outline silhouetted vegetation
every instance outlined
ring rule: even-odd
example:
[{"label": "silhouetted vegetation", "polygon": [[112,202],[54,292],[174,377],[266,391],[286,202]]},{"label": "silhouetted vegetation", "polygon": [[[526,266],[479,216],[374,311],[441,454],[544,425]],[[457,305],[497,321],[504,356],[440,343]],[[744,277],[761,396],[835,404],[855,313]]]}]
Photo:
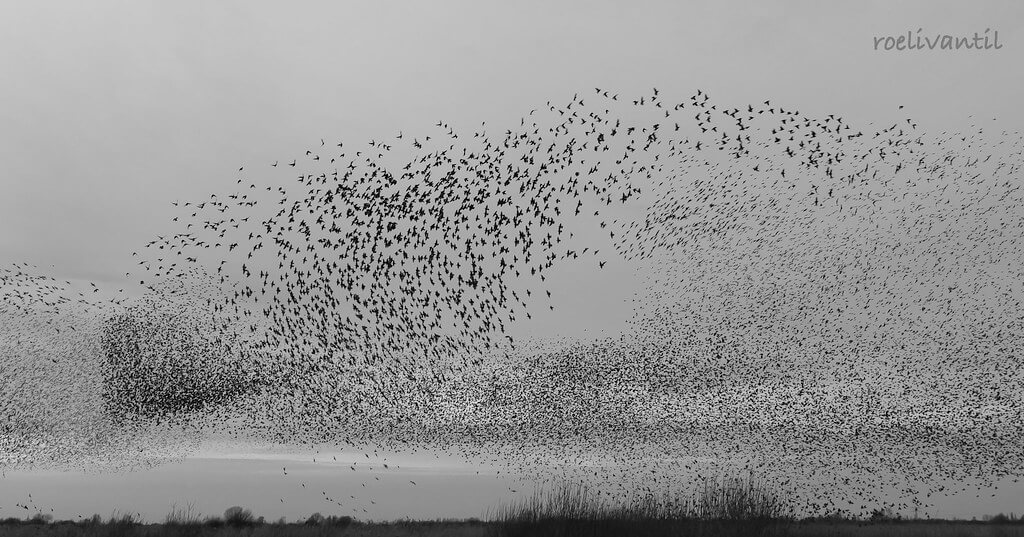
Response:
[{"label": "silhouetted vegetation", "polygon": [[361,522],[349,516],[313,514],[303,520],[290,523],[283,518],[271,524],[241,506],[229,507],[221,517],[202,517],[190,503],[183,508],[174,506],[162,524],[145,524],[137,514],[116,512],[105,521],[98,515],[76,522],[55,520],[41,512],[24,518],[0,518],[0,536],[177,537],[324,537],[333,535],[358,537],[407,536],[503,537],[526,536],[592,537],[613,536],[708,536],[878,537],[893,535],[903,537],[1024,537],[1024,521],[1014,513],[987,516],[981,521],[902,519],[883,507],[864,520],[845,519],[837,515],[800,519],[792,517],[781,497],[753,479],[712,479],[694,497],[684,500],[667,495],[639,495],[615,504],[584,486],[570,485],[539,492],[521,502],[497,508],[487,522],[478,519],[421,521]]},{"label": "silhouetted vegetation", "polygon": [[227,509],[224,514],[224,522],[228,525],[234,527],[241,527],[252,526],[255,524],[256,520],[251,511],[238,506],[234,506]]},{"label": "silhouetted vegetation", "polygon": [[202,519],[200,514],[196,510],[194,504],[188,502],[184,508],[180,508],[175,504],[165,518],[165,524],[170,525],[192,525],[201,523]]},{"label": "silhouetted vegetation", "polygon": [[615,502],[603,499],[600,494],[582,485],[567,485],[551,490],[539,491],[520,503],[499,507],[492,518],[502,536],[555,535],[559,536],[650,535],[760,535],[778,534],[793,518],[791,511],[782,497],[753,478],[741,479],[707,479],[702,489],[694,496],[689,498],[670,493],[641,495]]}]

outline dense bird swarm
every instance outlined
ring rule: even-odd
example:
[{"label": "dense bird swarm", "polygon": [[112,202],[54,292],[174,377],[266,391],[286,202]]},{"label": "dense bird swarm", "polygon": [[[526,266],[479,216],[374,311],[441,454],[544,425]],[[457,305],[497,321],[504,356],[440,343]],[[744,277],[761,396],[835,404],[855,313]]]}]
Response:
[{"label": "dense bird swarm", "polygon": [[[211,430],[252,439],[410,450],[427,447],[500,463],[513,475],[595,481],[610,495],[665,491],[721,473],[756,472],[801,499],[797,511],[865,513],[883,500],[901,508],[927,505],[935,496],[1018,477],[1024,465],[1021,349],[1024,194],[1017,179],[1023,160],[1020,134],[975,126],[963,132],[926,133],[904,116],[884,126],[859,125],[835,115],[812,117],[768,101],[732,108],[702,93],[672,101],[657,91],[631,100],[599,89],[531,111],[515,125],[460,131],[442,121],[431,130],[356,145],[321,141],[302,155],[238,169],[234,191],[176,204],[175,228],[134,253],[143,296],[103,298],[99,289],[53,279],[25,263],[0,269],[4,329],[0,341],[0,465],[14,467],[157,460],[185,452],[190,442]],[[626,330],[598,340],[516,340],[510,328],[539,314],[558,318],[558,292],[547,278],[556,269],[599,275],[609,262],[643,279]]]}]

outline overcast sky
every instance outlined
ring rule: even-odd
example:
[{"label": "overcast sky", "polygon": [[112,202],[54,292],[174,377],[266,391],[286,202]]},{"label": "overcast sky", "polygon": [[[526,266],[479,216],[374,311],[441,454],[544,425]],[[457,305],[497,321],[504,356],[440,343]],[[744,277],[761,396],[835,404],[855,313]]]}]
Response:
[{"label": "overcast sky", "polygon": [[[683,98],[702,88],[720,101],[738,105],[771,99],[814,114],[835,113],[866,122],[902,104],[927,127],[976,115],[998,116],[1009,124],[1021,123],[1022,48],[1015,44],[1024,15],[1021,2],[606,2],[198,2],[103,1],[85,2],[9,2],[0,7],[0,186],[0,263],[24,261],[53,268],[59,276],[109,282],[122,281],[132,251],[170,227],[171,201],[205,197],[232,185],[239,166],[255,168],[299,154],[322,138],[357,141],[404,131],[425,131],[440,118],[468,129],[482,121],[510,123],[544,101],[567,102],[574,92],[600,86],[627,93],[649,91],[652,86]],[[998,29],[1003,48],[998,51],[896,53],[873,50],[873,38],[919,29],[929,33],[969,34]]]},{"label": "overcast sky", "polygon": [[[1021,126],[1024,112],[1018,101],[1024,92],[1024,3],[908,1],[836,2],[529,1],[333,2],[75,1],[4,2],[0,10],[0,263],[26,262],[49,267],[56,276],[122,285],[134,249],[171,228],[172,201],[202,198],[233,186],[240,165],[255,169],[298,156],[321,139],[361,141],[395,133],[425,131],[440,119],[468,129],[482,122],[516,124],[520,116],[549,100],[561,103],[596,86],[627,94],[659,90],[682,99],[700,89],[733,106],[770,99],[809,114],[841,114],[856,123],[886,117],[900,104],[926,129],[968,124],[967,116],[1000,118],[1004,125]],[[920,29],[927,35],[998,31],[1002,50],[887,52],[873,50],[874,38]],[[617,311],[594,302],[623,300],[630,289],[594,280],[603,293],[585,294],[569,311]],[[126,490],[122,484],[107,484],[107,491]],[[600,326],[586,317],[579,326]]]}]

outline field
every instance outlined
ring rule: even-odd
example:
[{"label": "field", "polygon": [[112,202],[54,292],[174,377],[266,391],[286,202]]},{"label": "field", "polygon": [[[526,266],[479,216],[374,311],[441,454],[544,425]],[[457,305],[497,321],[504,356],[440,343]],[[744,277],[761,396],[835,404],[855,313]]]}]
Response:
[{"label": "field", "polygon": [[1024,519],[999,514],[982,521],[899,519],[883,508],[875,511],[867,521],[840,517],[798,519],[788,514],[786,503],[770,489],[753,479],[717,479],[692,498],[638,496],[612,504],[583,485],[568,485],[537,492],[525,500],[493,509],[484,519],[419,521],[364,522],[347,516],[323,516],[316,512],[302,522],[268,521],[239,506],[231,507],[220,517],[203,517],[191,507],[172,509],[163,522],[150,525],[129,514],[115,514],[104,521],[98,514],[82,522],[54,521],[42,513],[26,519],[9,518],[0,521],[0,535],[20,537],[69,537],[73,536],[118,537],[312,537],[340,536],[365,537],[393,536],[520,537],[707,536],[826,537],[873,537],[877,536],[930,537],[977,536],[1024,537]]},{"label": "field", "polygon": [[313,537],[340,536],[363,537],[414,537],[450,536],[459,537],[548,536],[710,536],[724,535],[729,536],[856,537],[896,536],[901,537],[1009,537],[1024,536],[1024,522],[999,522],[923,520],[907,521],[728,521],[697,520],[675,521],[589,521],[551,520],[536,524],[512,524],[496,521],[467,520],[463,521],[401,521],[382,523],[363,523],[356,520],[346,524],[260,523],[232,525],[220,521],[183,524],[145,524],[121,521],[91,522],[5,522],[0,525],[0,535],[16,537],[62,537],[66,536],[127,537]]}]

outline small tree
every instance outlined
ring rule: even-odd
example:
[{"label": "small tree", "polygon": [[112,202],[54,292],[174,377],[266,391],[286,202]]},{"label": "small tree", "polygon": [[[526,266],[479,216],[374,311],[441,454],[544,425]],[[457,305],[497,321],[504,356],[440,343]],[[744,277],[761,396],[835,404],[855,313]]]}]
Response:
[{"label": "small tree", "polygon": [[324,517],[318,512],[311,515],[305,522],[306,525],[313,526],[318,526],[324,521]]},{"label": "small tree", "polygon": [[253,525],[255,520],[254,516],[250,510],[237,506],[233,506],[224,511],[224,520],[227,525],[237,527]]},{"label": "small tree", "polygon": [[51,522],[53,518],[50,514],[37,513],[30,518],[28,523],[35,524],[47,524]]}]

